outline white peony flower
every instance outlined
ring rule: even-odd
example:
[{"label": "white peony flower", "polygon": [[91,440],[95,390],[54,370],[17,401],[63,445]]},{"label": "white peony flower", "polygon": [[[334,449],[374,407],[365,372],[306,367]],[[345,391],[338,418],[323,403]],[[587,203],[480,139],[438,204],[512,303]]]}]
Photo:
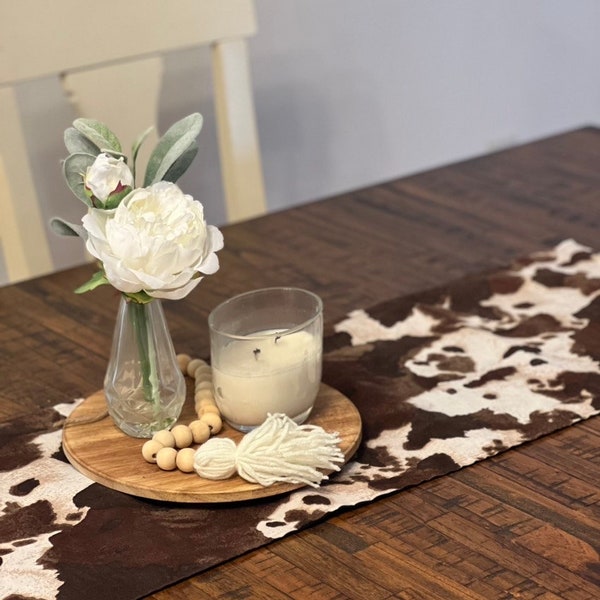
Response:
[{"label": "white peony flower", "polygon": [[202,280],[201,274],[213,274],[219,269],[219,263],[215,252],[223,248],[223,236],[217,228],[206,224],[202,204],[186,194],[174,183],[161,181],[147,188],[135,189],[123,199],[116,209],[108,210],[89,208],[82,221],[88,235],[86,246],[88,251],[102,262],[108,282],[124,293],[146,292],[150,297],[170,299],[182,299]]},{"label": "white peony flower", "polygon": [[118,159],[104,153],[97,155],[95,162],[87,169],[84,179],[85,188],[89,190],[94,198],[103,203],[114,193],[119,193],[128,187],[132,187],[134,182],[133,176],[129,168],[122,157]]}]

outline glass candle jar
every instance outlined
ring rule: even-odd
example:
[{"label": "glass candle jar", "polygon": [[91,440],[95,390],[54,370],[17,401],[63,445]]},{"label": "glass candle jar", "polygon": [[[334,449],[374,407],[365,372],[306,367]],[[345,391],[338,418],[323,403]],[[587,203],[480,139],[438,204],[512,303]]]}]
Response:
[{"label": "glass candle jar", "polygon": [[313,407],[320,385],[322,365],[323,315],[322,300],[311,292],[297,288],[279,287],[256,290],[233,297],[215,308],[209,316],[213,381],[215,400],[223,418],[236,429],[246,432],[262,424],[269,414],[284,413],[299,424],[307,419]]}]

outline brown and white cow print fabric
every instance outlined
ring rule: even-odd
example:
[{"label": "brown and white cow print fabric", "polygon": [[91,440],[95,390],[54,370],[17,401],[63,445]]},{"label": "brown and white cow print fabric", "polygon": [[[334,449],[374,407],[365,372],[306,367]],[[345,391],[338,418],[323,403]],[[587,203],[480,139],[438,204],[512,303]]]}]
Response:
[{"label": "brown and white cow print fabric", "polygon": [[218,506],[171,506],[124,495],[93,483],[71,468],[60,451],[60,432],[55,424],[74,407],[68,403],[33,418],[0,426],[0,598],[135,598],[295,531],[346,506],[359,504],[460,468],[600,412],[600,255],[568,239],[553,249],[515,262],[511,267],[465,278],[432,290],[354,311],[335,326],[325,340],[324,381],[343,392],[357,405],[363,420],[363,441],[354,459],[319,489],[303,489],[282,498]]}]

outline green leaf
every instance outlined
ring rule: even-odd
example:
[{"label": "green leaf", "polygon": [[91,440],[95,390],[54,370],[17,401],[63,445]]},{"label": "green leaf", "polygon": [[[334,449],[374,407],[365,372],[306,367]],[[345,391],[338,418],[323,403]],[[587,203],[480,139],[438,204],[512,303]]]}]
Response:
[{"label": "green leaf", "polygon": [[85,191],[84,182],[84,178],[87,168],[93,164],[96,158],[95,156],[83,153],[76,153],[68,156],[65,160],[63,166],[63,173],[66,180],[67,184],[74,194],[78,198],[88,206],[94,206]]},{"label": "green leaf", "polygon": [[117,137],[107,126],[100,122],[93,119],[78,118],[73,122],[73,126],[77,130],[99,148],[121,153],[122,149],[121,145]]},{"label": "green leaf", "polygon": [[152,301],[154,299],[144,291],[139,291],[141,292],[129,293],[124,294],[126,297],[139,304],[146,304]]},{"label": "green leaf", "polygon": [[50,226],[53,232],[59,235],[66,236],[79,236],[86,240],[87,236],[85,229],[81,225],[75,224],[70,223],[58,217],[55,217],[50,220]]},{"label": "green leaf", "polygon": [[169,129],[162,137],[150,157],[148,163],[144,180],[144,187],[145,187],[162,180],[172,166],[188,149],[199,133],[202,127],[203,119],[199,113],[194,113],[173,124]]},{"label": "green leaf", "polygon": [[64,133],[64,142],[69,154],[82,153],[94,155],[98,155],[101,152],[99,147],[97,146],[81,133],[73,127],[68,127]]},{"label": "green leaf", "polygon": [[187,170],[193,161],[198,151],[198,145],[196,141],[193,141],[183,154],[175,161],[164,176],[163,180],[175,183]]},{"label": "green leaf", "polygon": [[93,290],[100,286],[110,284],[103,270],[100,270],[94,274],[90,280],[79,287],[75,291],[75,293],[80,294]]},{"label": "green leaf", "polygon": [[149,134],[153,131],[154,127],[150,126],[136,139],[132,147],[132,163],[131,168],[134,180],[135,182],[136,168],[136,163],[138,154],[141,146]]}]

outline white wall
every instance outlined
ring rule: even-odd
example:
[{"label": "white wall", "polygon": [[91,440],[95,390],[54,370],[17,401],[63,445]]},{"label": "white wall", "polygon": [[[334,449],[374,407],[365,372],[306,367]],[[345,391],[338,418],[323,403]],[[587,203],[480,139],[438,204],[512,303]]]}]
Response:
[{"label": "white wall", "polygon": [[278,208],[438,165],[584,124],[600,123],[600,3],[594,0],[426,0],[412,1],[384,0],[258,0],[261,34],[252,45],[259,118],[270,206]]},{"label": "white wall", "polygon": [[[591,0],[256,0],[260,34],[251,42],[251,58],[269,209],[274,210],[418,171],[579,126],[600,123],[600,35],[600,1]],[[197,109],[206,116],[199,157],[180,184],[204,203],[209,222],[219,224],[224,221],[211,98],[208,54],[194,50],[168,56],[160,119],[162,127]],[[77,221],[84,206],[71,195],[62,180],[58,161],[63,157],[62,132],[74,118],[55,81],[43,80],[20,85],[19,98],[26,122],[28,142],[33,154],[36,183],[48,217],[56,214]],[[63,267],[82,260],[80,240],[52,238],[54,255]]]}]

